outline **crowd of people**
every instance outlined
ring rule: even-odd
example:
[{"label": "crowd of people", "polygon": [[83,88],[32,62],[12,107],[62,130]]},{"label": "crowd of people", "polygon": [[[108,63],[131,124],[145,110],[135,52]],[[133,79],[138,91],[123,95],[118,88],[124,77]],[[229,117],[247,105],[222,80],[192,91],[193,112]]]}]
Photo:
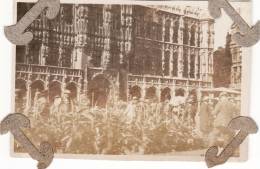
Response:
[{"label": "crowd of people", "polygon": [[[229,131],[227,127],[229,122],[240,113],[240,97],[231,97],[227,92],[221,92],[217,97],[205,96],[198,100],[193,94],[186,98],[180,97],[166,99],[162,102],[158,102],[153,99],[141,99],[133,96],[129,102],[119,101],[113,103],[108,102],[105,107],[94,106],[87,98],[78,103],[70,99],[69,93],[64,97],[56,96],[50,106],[48,103],[46,97],[38,97],[35,101],[31,109],[24,112],[31,120],[32,128],[28,134],[34,143],[38,144],[44,140],[49,142],[54,146],[57,153],[81,154],[155,154],[172,153],[176,152],[202,150],[214,145],[224,146],[233,133]],[[16,151],[22,151],[18,145],[16,145]]]}]

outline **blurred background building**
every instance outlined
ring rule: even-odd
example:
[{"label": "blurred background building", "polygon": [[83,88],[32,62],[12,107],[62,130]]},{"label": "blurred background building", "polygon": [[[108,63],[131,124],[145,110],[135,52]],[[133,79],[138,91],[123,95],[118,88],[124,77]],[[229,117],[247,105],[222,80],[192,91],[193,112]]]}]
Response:
[{"label": "blurred background building", "polygon": [[[235,43],[232,39],[233,38],[230,38],[229,49],[230,47],[230,52],[232,60],[231,73],[231,82],[230,87],[239,90],[241,90],[241,86],[242,70],[242,58],[243,48]],[[232,25],[231,30],[231,35],[232,35],[237,32],[237,27],[236,25]]]},{"label": "blurred background building", "polygon": [[225,48],[221,47],[220,47],[215,51],[214,52],[214,70],[213,81],[214,87],[219,88],[220,87],[231,88],[235,90],[241,91],[242,66],[242,54],[245,53],[244,49],[240,46],[235,43],[231,36],[237,32],[237,27],[234,23],[231,27],[231,28],[226,37],[226,44]]}]

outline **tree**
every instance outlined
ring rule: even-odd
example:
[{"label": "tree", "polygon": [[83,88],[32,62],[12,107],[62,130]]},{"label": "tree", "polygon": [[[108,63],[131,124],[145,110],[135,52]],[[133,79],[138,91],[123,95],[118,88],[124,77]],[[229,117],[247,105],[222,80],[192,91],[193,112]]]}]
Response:
[{"label": "tree", "polygon": [[231,76],[232,58],[230,50],[231,36],[228,32],[226,39],[226,48],[220,47],[214,52],[214,68],[213,83],[214,87],[229,87],[229,86],[231,82]]}]

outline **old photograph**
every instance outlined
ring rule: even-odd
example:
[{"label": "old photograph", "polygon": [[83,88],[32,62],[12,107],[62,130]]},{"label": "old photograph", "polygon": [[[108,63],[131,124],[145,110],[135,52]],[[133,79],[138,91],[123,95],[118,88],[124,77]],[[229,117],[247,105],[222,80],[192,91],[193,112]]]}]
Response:
[{"label": "old photograph", "polygon": [[[238,28],[224,12],[220,19],[213,19],[210,15],[207,7],[208,1],[174,1],[165,3],[141,2],[132,1],[127,3],[99,3],[73,0],[62,2],[57,18],[51,20],[47,19],[45,10],[26,30],[33,33],[34,38],[28,45],[15,47],[15,112],[25,114],[31,121],[31,128],[27,135],[37,147],[43,140],[51,143],[57,155],[69,157],[83,156],[87,158],[89,154],[94,158],[102,155],[102,158],[124,156],[129,159],[136,156],[141,157],[150,156],[171,159],[181,156],[188,160],[192,157],[202,158],[208,148],[212,146],[217,146],[221,149],[225,147],[236,133],[228,127],[229,122],[234,118],[241,115],[242,109],[247,111],[247,99],[243,92],[247,92],[248,58],[250,52],[233,42],[232,35],[237,32]],[[16,3],[17,22],[31,9],[35,2],[24,1]],[[250,20],[250,2],[233,2],[235,9],[246,19]],[[14,141],[13,148],[15,153],[24,153],[22,147]],[[238,149],[233,157],[241,157],[241,149]]]}]

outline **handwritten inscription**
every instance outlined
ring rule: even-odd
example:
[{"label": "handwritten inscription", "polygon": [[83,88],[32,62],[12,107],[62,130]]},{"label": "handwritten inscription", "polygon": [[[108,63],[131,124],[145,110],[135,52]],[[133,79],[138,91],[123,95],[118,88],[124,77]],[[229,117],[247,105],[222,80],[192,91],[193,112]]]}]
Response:
[{"label": "handwritten inscription", "polygon": [[252,27],[250,27],[247,23],[240,15],[232,6],[227,0],[209,0],[209,7],[208,5],[209,11],[210,13],[213,18],[219,18],[221,15],[221,9],[225,9],[224,10],[239,28],[239,31],[232,36],[233,40],[239,45],[245,47],[249,47],[254,45],[259,41],[260,37],[260,21],[259,21]]},{"label": "handwritten inscription", "polygon": [[58,0],[39,0],[22,18],[16,25],[5,27],[5,34],[8,40],[14,44],[19,45],[25,45],[29,43],[33,38],[33,34],[30,32],[25,32],[26,28],[28,28],[33,21],[41,14],[43,10],[47,8],[47,12],[46,14],[47,18],[52,19],[54,19],[57,15],[59,11],[60,7],[60,1]]},{"label": "handwritten inscription", "polygon": [[38,161],[38,169],[44,169],[48,167],[51,163],[53,159],[54,155],[53,149],[51,145],[50,144],[46,142],[42,142],[40,146],[39,150],[33,145],[29,139],[24,133],[22,129],[23,128],[30,128],[30,121],[26,116],[16,113],[18,114],[13,114],[9,115],[1,122],[0,129],[1,134],[5,134],[9,132],[10,131],[13,135],[14,137],[22,146],[29,154],[32,158]]},{"label": "handwritten inscription", "polygon": [[239,147],[249,134],[257,133],[258,129],[257,125],[254,120],[248,117],[242,117],[242,116],[232,120],[229,125],[229,128],[233,130],[239,130],[238,134],[232,139],[232,140],[224,149],[220,154],[218,157],[218,147],[211,147],[206,153],[205,158],[207,165],[209,168],[225,163],[233,154],[236,149],[239,148]]}]

